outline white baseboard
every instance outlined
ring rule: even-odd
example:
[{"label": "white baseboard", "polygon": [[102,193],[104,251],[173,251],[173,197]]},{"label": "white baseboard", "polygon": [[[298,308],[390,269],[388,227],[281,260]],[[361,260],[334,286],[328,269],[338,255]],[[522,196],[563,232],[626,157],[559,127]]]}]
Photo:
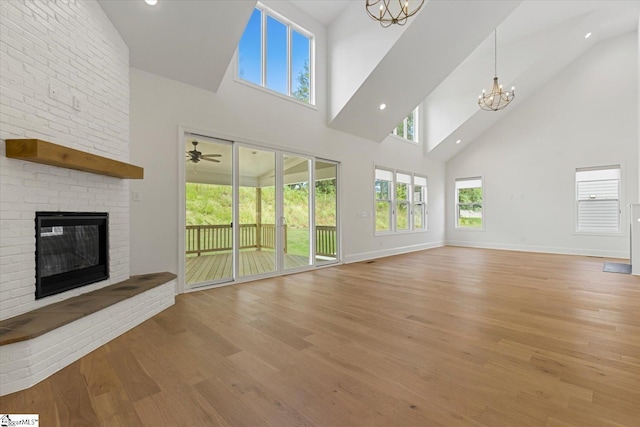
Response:
[{"label": "white baseboard", "polygon": [[445,245],[443,241],[435,242],[416,245],[405,246],[396,248],[374,251],[360,253],[349,255],[345,255],[344,260],[346,264],[395,255],[407,253],[439,247],[441,247]]},{"label": "white baseboard", "polygon": [[515,251],[557,254],[588,256],[592,256],[610,258],[616,258],[629,259],[629,251],[614,251],[572,248],[566,248],[541,246],[495,243],[480,243],[457,241],[446,241],[444,245],[451,246],[455,246],[475,248],[491,249]]}]

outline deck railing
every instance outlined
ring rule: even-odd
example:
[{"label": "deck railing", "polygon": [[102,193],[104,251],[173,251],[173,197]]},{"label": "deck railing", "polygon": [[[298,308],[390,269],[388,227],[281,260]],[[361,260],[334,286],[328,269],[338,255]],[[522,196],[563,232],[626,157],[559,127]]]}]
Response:
[{"label": "deck railing", "polygon": [[332,226],[316,226],[316,255],[335,257],[337,253],[336,248],[336,242],[337,238],[336,227]]},{"label": "deck railing", "polygon": [[[195,254],[199,256],[203,253],[215,252],[232,250],[233,240],[232,225],[186,225],[186,254]],[[261,249],[262,248],[275,249],[276,235],[276,226],[272,224],[240,224],[240,249],[253,248]],[[331,256],[336,256],[336,227],[326,226],[316,226],[316,255]],[[285,254],[287,251],[287,228],[285,225],[284,230]]]}]

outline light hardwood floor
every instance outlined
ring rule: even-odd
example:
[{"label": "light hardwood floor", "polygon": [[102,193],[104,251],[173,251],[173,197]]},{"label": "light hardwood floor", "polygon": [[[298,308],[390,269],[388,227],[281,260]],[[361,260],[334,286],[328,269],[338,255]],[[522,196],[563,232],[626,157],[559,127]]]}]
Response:
[{"label": "light hardwood floor", "polygon": [[96,425],[147,426],[440,426],[640,426],[640,278],[601,272],[604,259],[596,258],[445,247],[410,254],[181,295],[174,306],[28,390],[3,397],[0,401],[1,412],[39,413],[42,426]]}]

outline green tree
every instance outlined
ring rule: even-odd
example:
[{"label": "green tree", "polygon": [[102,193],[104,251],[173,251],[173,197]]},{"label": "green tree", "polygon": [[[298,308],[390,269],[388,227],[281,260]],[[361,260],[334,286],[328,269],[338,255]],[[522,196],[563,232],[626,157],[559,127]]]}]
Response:
[{"label": "green tree", "polygon": [[301,70],[296,78],[298,85],[297,89],[292,93],[292,96],[297,99],[307,102],[310,102],[310,75],[309,66],[306,60],[303,67],[303,70]]},{"label": "green tree", "polygon": [[482,188],[478,187],[474,188],[464,188],[458,190],[459,203],[462,204],[473,203],[473,204],[477,203],[482,202]]},{"label": "green tree", "polygon": [[407,139],[413,141],[415,140],[414,135],[414,114],[415,110],[411,112],[411,113],[407,118]]}]

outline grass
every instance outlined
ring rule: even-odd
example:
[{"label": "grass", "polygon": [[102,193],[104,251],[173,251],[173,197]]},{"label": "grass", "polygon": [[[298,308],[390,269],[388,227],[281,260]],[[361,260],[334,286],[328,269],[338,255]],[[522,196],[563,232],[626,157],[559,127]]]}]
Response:
[{"label": "grass", "polygon": [[309,255],[309,228],[287,228],[287,253],[292,255],[307,256]]},{"label": "grass", "polygon": [[458,227],[477,228],[481,228],[482,226],[482,218],[459,218],[458,221]]},{"label": "grass", "polygon": [[[192,183],[186,183],[186,224],[191,225],[209,225],[230,224],[232,220],[232,190],[231,186]],[[309,256],[309,193],[307,188],[298,188],[294,186],[286,186],[283,190],[285,199],[284,214],[288,224],[287,235],[287,253],[294,255]],[[335,180],[318,181],[316,186],[315,215],[317,225],[336,225],[336,197]],[[238,192],[240,211],[240,224],[256,224],[256,189],[251,187],[240,187]],[[261,200],[262,224],[273,224],[275,220],[275,187],[264,187],[261,192]]]}]

